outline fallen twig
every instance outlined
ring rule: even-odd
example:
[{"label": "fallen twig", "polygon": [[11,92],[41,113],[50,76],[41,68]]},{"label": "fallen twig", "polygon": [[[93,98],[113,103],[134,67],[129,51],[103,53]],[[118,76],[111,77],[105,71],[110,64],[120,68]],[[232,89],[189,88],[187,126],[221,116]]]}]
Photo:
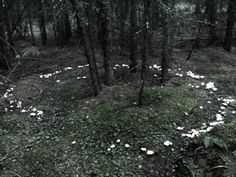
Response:
[{"label": "fallen twig", "polygon": [[14,172],[10,171],[6,171],[5,173],[9,173],[14,175],[18,177],[22,177],[20,175]]},{"label": "fallen twig", "polygon": [[218,166],[213,167],[209,170],[220,169],[229,169],[227,167],[222,165],[218,165]]}]

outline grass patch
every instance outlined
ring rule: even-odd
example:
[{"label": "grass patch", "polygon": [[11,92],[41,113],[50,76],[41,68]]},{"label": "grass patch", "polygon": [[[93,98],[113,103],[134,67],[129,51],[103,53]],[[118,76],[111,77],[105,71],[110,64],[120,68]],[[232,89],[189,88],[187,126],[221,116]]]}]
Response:
[{"label": "grass patch", "polygon": [[[180,121],[185,116],[184,112],[189,112],[197,106],[198,100],[201,93],[199,93],[185,89],[177,88],[157,88],[151,88],[146,90],[146,96],[147,100],[150,100],[150,106],[148,107],[139,108],[135,106],[126,104],[114,105],[111,103],[102,104],[93,110],[87,111],[82,111],[77,112],[71,116],[75,117],[76,128],[79,132],[78,133],[88,137],[88,133],[93,138],[96,133],[96,138],[104,140],[109,142],[113,141],[117,138],[122,138],[128,142],[132,137],[135,143],[137,139],[141,140],[146,137],[151,137],[151,141],[148,141],[148,143],[153,143],[153,137],[158,137],[158,134],[163,132],[167,133],[169,125],[174,121]],[[131,95],[130,99],[134,98]],[[94,130],[92,131],[86,131],[88,130]]]},{"label": "grass patch", "polygon": [[[18,164],[13,164],[15,171],[19,174],[26,176],[58,176],[69,177],[78,175],[82,177],[99,176],[97,177],[111,176],[123,177],[127,176],[134,177],[140,177],[145,176],[149,177],[156,176],[158,170],[151,167],[143,168],[139,169],[140,161],[139,156],[143,155],[139,148],[144,147],[157,152],[160,152],[161,156],[168,156],[163,158],[170,162],[176,152],[169,151],[163,144],[164,140],[172,140],[177,148],[176,133],[173,122],[186,125],[191,122],[193,117],[187,118],[184,112],[192,112],[198,105],[200,100],[205,96],[204,92],[179,87],[175,88],[169,87],[154,87],[145,89],[145,106],[141,108],[131,104],[133,100],[137,100],[137,91],[125,91],[120,94],[126,95],[121,100],[114,98],[117,102],[100,103],[95,107],[84,109],[76,109],[71,113],[61,115],[55,114],[51,117],[44,117],[41,123],[31,118],[27,119],[27,131],[23,131],[22,137],[23,143],[17,153],[21,160]],[[10,118],[7,116],[2,119],[3,126],[1,128],[4,130],[12,129],[10,124],[14,119],[18,119],[14,125],[21,131],[26,125],[22,123],[26,120],[15,117]],[[68,94],[61,91],[69,91],[74,85],[74,81],[67,83],[62,83],[60,90],[62,94]],[[161,162],[157,161],[155,167],[160,166],[161,169],[168,168]],[[19,132],[15,130],[15,134],[7,134],[15,139]],[[107,150],[112,143],[117,146],[110,151]],[[1,153],[5,154],[6,148],[2,148],[3,150]],[[122,141],[119,143],[115,142],[118,138]],[[130,144],[129,148],[125,147],[125,144]],[[166,173],[162,169],[160,173]],[[68,98],[71,97],[67,95],[64,97]],[[51,105],[45,105],[46,108]]]},{"label": "grass patch", "polygon": [[[140,153],[140,147],[146,147],[155,150],[164,148],[163,142],[176,136],[176,132],[173,128],[173,122],[185,119],[184,112],[188,112],[197,106],[198,101],[202,93],[180,88],[156,87],[154,88],[147,88],[145,92],[147,100],[151,100],[148,107],[139,108],[135,106],[126,104],[114,105],[110,103],[101,104],[93,110],[79,111],[71,115],[69,115],[74,121],[73,133],[71,137],[71,142],[76,139],[77,143],[75,147],[79,157],[83,157],[79,163],[82,163],[83,169],[79,171],[80,176],[88,176],[94,172],[98,176],[120,176],[143,176],[142,171],[138,169],[135,159]],[[112,152],[108,152],[107,149],[113,142],[117,147]],[[131,146],[128,149],[124,147],[125,142]],[[132,94],[128,98],[132,100],[136,97]],[[116,139],[121,139],[121,143],[116,143]]]},{"label": "grass patch", "polygon": [[88,97],[92,95],[92,93],[91,89],[87,88],[90,86],[86,80],[78,81],[79,80],[70,79],[72,80],[67,80],[62,82],[58,85],[58,89],[56,91],[56,96],[54,96],[55,100],[63,106],[69,107],[77,105],[80,100]]}]

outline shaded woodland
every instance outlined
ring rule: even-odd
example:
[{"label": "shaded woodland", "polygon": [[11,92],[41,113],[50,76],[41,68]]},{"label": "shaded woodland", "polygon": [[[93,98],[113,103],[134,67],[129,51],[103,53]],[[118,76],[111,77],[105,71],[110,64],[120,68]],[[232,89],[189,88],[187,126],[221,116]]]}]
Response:
[{"label": "shaded woodland", "polygon": [[0,176],[6,177],[17,176],[43,177],[64,176],[72,177],[115,176],[152,177],[156,176],[197,177],[234,177],[236,173],[235,167],[236,137],[236,69],[236,0],[0,0],[0,142]]}]

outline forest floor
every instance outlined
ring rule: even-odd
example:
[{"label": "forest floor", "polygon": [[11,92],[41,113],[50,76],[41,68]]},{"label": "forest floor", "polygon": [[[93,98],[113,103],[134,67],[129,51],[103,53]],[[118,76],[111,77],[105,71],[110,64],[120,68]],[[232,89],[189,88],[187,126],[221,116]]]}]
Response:
[{"label": "forest floor", "polygon": [[[10,80],[0,79],[0,176],[5,177],[106,177],[152,177],[156,176],[171,177],[236,177],[236,48],[232,53],[228,53],[219,48],[207,48],[194,52],[190,61],[186,61],[187,53],[181,50],[174,50],[174,65],[170,72],[170,79],[166,85],[160,85],[160,62],[150,58],[147,84],[145,88],[144,104],[141,108],[137,106],[138,92],[140,84],[139,73],[132,74],[128,72],[128,63],[124,56],[115,58],[115,73],[116,81],[114,86],[110,87],[103,86],[103,90],[99,96],[93,98],[90,86],[88,67],[84,56],[75,49],[67,48],[61,50],[47,47],[34,50],[35,55],[39,49],[38,56],[26,56],[20,59],[21,63],[11,74]],[[101,59],[98,53],[98,64],[101,77],[103,73]]]}]

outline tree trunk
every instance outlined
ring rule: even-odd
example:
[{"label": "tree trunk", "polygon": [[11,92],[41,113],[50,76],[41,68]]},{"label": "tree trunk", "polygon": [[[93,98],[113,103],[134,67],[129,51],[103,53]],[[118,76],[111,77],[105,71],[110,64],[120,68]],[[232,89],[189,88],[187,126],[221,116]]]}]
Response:
[{"label": "tree trunk", "polygon": [[141,74],[141,81],[142,83],[140,88],[139,95],[138,105],[141,106],[143,105],[143,95],[145,83],[146,71],[146,62],[148,55],[148,46],[149,42],[148,41],[149,37],[150,19],[150,0],[145,0],[144,8],[143,25],[146,27],[144,32],[143,33],[143,42],[142,57]]},{"label": "tree trunk", "polygon": [[169,43],[169,20],[168,11],[167,13],[164,9],[162,12],[162,21],[163,31],[163,35],[162,52],[162,67],[161,78],[161,82],[164,83],[168,80],[168,76],[169,62],[168,49],[169,45],[168,41]]},{"label": "tree trunk", "polygon": [[208,45],[211,45],[215,43],[217,39],[216,32],[216,28],[217,12],[217,0],[207,0],[206,5],[206,10],[208,17],[209,27],[208,41]]},{"label": "tree trunk", "polygon": [[[85,49],[86,54],[89,65],[91,78],[93,87],[94,93],[95,96],[99,94],[101,90],[100,80],[99,79],[97,65],[96,59],[92,43],[91,39],[91,35],[90,33],[91,29],[86,32],[84,28],[83,31],[83,32]],[[90,28],[89,26],[88,24],[88,28]]]},{"label": "tree trunk", "polygon": [[136,62],[137,56],[137,41],[136,37],[137,27],[137,7],[136,0],[130,0],[130,6],[131,10],[130,15],[130,65],[129,67],[131,72],[137,72],[137,60]]},{"label": "tree trunk", "polygon": [[66,42],[65,41],[65,34],[63,23],[61,19],[56,19],[56,23],[55,21],[56,27],[55,25],[56,31],[56,37],[57,45],[60,49],[63,48]]},{"label": "tree trunk", "polygon": [[84,29],[81,29],[81,25],[80,22],[81,24],[80,20],[81,20],[78,15],[77,12],[77,6],[76,8],[77,5],[75,1],[76,0],[70,0],[71,6],[72,6],[72,10],[75,15],[74,14],[75,18],[77,27],[77,33],[79,38],[82,38],[82,34],[83,36],[82,31]]},{"label": "tree trunk", "polygon": [[[169,59],[171,59],[172,60],[174,48],[175,39],[176,27],[177,26],[176,23],[176,19],[172,17],[170,17],[169,20],[169,24],[168,28],[169,32],[168,31],[169,35],[168,42],[169,46],[168,47],[168,51]],[[171,9],[173,9],[174,11],[175,7],[175,3],[176,3],[175,1],[177,0],[171,0],[170,5]]]},{"label": "tree trunk", "polygon": [[153,2],[152,13],[152,28],[155,32],[159,27],[160,21],[160,9],[159,2],[155,1]]},{"label": "tree trunk", "polygon": [[[91,38],[90,32],[91,30],[90,23],[87,24],[87,27],[86,24],[80,18],[77,13],[75,13],[75,14],[77,21],[78,29],[81,29],[80,34],[82,38],[82,43],[84,47],[85,51],[85,55],[86,55],[89,66],[91,78],[93,90],[95,96],[99,94],[101,90],[101,86],[98,74],[96,59],[92,43]],[[73,1],[75,0],[70,0],[72,4],[73,7],[74,5],[74,10],[75,12],[77,11],[75,2]],[[89,11],[93,10],[92,9],[91,5],[90,3]],[[89,22],[89,20],[87,21]]]},{"label": "tree trunk", "polygon": [[110,30],[111,32],[110,25],[110,20],[109,13],[110,5],[108,1],[106,0],[97,0],[97,7],[99,8],[98,15],[98,39],[102,48],[104,59],[105,77],[105,85],[111,86],[113,83],[113,72],[111,56],[110,51]]},{"label": "tree trunk", "polygon": [[38,5],[38,11],[39,15],[38,13],[39,26],[40,32],[42,43],[42,45],[46,45],[47,43],[47,36],[45,22],[44,10],[42,6],[43,4],[42,0],[39,0]]},{"label": "tree trunk", "polygon": [[55,32],[56,30],[55,34],[57,35],[55,35],[57,43],[57,45],[59,48],[63,48],[69,41],[72,36],[70,24],[69,17],[67,13],[63,14],[61,14],[58,19],[58,17],[57,17],[53,20],[55,20]]},{"label": "tree trunk", "polygon": [[123,0],[119,0],[118,6],[119,6],[119,31],[120,32],[119,36],[120,34],[119,39],[119,45],[122,47],[124,47],[125,33],[125,26],[126,18],[127,18],[126,16],[127,12],[125,12],[127,8],[125,8],[126,4],[127,3]]},{"label": "tree trunk", "polygon": [[28,15],[28,20],[30,32],[31,37],[32,45],[35,45],[35,36],[34,35],[32,22],[30,10],[28,8],[28,13],[27,11]]},{"label": "tree trunk", "polygon": [[13,46],[14,45],[12,35],[12,31],[9,18],[7,12],[6,12],[5,16],[6,14],[6,16],[5,20],[7,33],[7,41]]},{"label": "tree trunk", "polygon": [[233,31],[235,19],[236,7],[236,0],[229,0],[228,6],[228,10],[227,14],[228,14],[227,26],[225,38],[224,42],[223,47],[226,51],[231,51],[233,39]]},{"label": "tree trunk", "polygon": [[65,35],[66,42],[68,42],[72,36],[71,27],[70,21],[68,13],[65,13],[64,16],[64,21]]},{"label": "tree trunk", "polygon": [[8,60],[7,55],[6,47],[5,47],[6,45],[4,41],[5,40],[5,36],[4,23],[3,13],[5,10],[3,6],[2,1],[0,1],[0,69],[3,70],[8,70],[9,68]]},{"label": "tree trunk", "polygon": [[[195,39],[193,42],[192,48],[191,51],[195,49],[199,49],[201,47],[201,43],[200,39],[201,35],[201,31],[203,24],[204,23],[201,23],[197,22],[196,24]],[[201,5],[202,1],[196,0],[195,1],[195,11],[196,21],[204,21],[205,16],[206,12],[204,12],[203,15],[201,11],[202,3]],[[187,60],[191,58],[191,57],[192,52],[190,52],[191,54],[189,55],[190,57],[187,58]]]},{"label": "tree trunk", "polygon": [[206,10],[202,15],[201,9],[201,5],[202,7],[201,1],[197,0],[195,0],[195,18],[197,22],[196,24],[195,35],[195,40],[194,38],[193,43],[188,55],[186,59],[186,61],[190,60],[192,56],[192,54],[195,49],[199,49],[201,46],[201,39],[200,41],[201,34],[201,30],[203,26],[203,23],[199,23],[199,21],[204,21],[205,16],[206,12]]},{"label": "tree trunk", "polygon": [[13,32],[11,26],[11,21],[9,17],[9,13],[10,7],[11,5],[9,1],[5,1],[4,4],[5,2],[5,7],[2,15],[3,15],[5,19],[4,20],[5,25],[7,34],[7,40],[9,43],[10,44],[13,46],[14,45],[13,40],[13,36],[12,38]]}]

